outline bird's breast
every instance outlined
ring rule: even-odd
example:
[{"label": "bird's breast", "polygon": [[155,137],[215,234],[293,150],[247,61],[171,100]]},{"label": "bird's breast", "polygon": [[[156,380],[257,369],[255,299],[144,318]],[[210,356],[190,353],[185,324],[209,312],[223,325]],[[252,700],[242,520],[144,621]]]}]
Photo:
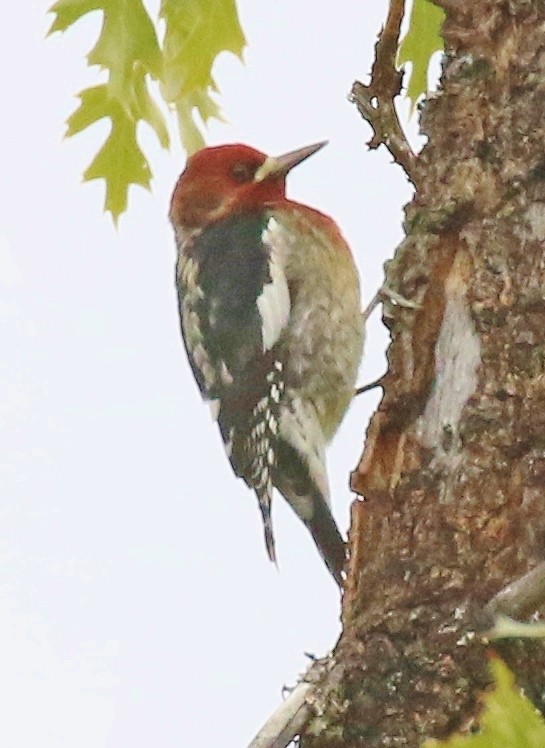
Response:
[{"label": "bird's breast", "polygon": [[302,209],[280,214],[269,224],[271,233],[275,233],[275,241],[281,244],[284,255],[285,271],[291,298],[290,322],[280,338],[279,345],[286,368],[286,384],[301,390],[314,403],[326,441],[333,436],[352,398],[363,347],[363,328],[358,274],[349,250],[338,231],[332,231],[330,220],[311,210]]}]

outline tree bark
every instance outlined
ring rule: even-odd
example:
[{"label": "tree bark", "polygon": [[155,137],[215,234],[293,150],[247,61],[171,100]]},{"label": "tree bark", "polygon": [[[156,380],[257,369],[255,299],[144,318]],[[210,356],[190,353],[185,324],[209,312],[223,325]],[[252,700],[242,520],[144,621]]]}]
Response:
[{"label": "tree bark", "polygon": [[[545,2],[538,0],[440,0],[448,15],[443,32],[446,49],[440,88],[424,105],[421,130],[430,139],[415,163],[417,192],[406,210],[406,238],[387,267],[387,286],[420,305],[417,310],[389,305],[384,317],[392,335],[382,401],[370,424],[364,452],[351,484],[364,499],[353,505],[349,576],[343,604],[343,632],[334,656],[344,671],[322,714],[311,722],[300,741],[303,748],[330,748],[344,746],[418,746],[425,737],[441,737],[478,725],[480,692],[488,686],[487,646],[478,632],[488,624],[483,612],[488,601],[502,588],[537,565],[545,554]],[[545,645],[540,641],[516,640],[494,644],[538,709],[545,709]]]}]

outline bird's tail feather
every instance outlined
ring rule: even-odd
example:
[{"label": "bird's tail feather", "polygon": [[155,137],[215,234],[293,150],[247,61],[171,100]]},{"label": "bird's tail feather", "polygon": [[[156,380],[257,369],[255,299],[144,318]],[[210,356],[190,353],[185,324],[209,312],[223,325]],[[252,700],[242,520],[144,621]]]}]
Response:
[{"label": "bird's tail feather", "polygon": [[265,542],[268,556],[273,563],[277,563],[271,513],[271,499],[272,487],[267,484],[264,489],[256,490],[260,510],[262,516]]},{"label": "bird's tail feather", "polygon": [[311,534],[319,552],[323,559],[328,569],[339,586],[342,587],[343,581],[342,573],[344,569],[346,558],[346,546],[327,504],[324,500],[314,501],[312,518],[303,520]]},{"label": "bird's tail feather", "polygon": [[[293,510],[305,524],[311,533],[318,550],[331,574],[341,588],[343,581],[342,574],[346,559],[346,551],[345,544],[331,513],[328,501],[328,486],[323,454],[318,446],[306,450],[312,459],[307,460],[304,455],[304,444],[299,448],[286,439],[279,439],[276,446],[278,462],[280,466],[273,477],[273,482],[283,495]],[[297,432],[293,430],[290,435],[294,438]]]}]

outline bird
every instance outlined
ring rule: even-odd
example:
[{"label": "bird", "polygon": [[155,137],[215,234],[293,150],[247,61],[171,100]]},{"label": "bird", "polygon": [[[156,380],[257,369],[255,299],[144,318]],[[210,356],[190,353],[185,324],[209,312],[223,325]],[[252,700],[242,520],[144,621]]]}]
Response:
[{"label": "bird", "polygon": [[286,197],[286,177],[291,170],[326,145],[327,140],[273,158],[243,143],[205,147],[189,157],[173,191],[169,212],[177,248],[176,279],[182,335],[191,368],[202,397],[207,402],[218,425],[233,471],[255,492],[261,511],[267,556],[277,563],[271,513],[273,489],[277,489],[309,530],[323,560],[338,585],[342,587],[347,548],[331,512],[325,449],[337,430],[352,399],[364,343],[359,277],[352,254],[336,223],[324,213]]}]

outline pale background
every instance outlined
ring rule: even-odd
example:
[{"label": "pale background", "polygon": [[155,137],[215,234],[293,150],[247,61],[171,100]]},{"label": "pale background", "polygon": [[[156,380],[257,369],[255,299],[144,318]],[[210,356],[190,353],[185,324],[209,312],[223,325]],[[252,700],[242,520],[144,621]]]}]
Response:
[{"label": "pale background", "polygon": [[[48,2],[8,3],[0,30],[2,77],[0,243],[0,745],[4,748],[244,747],[307,663],[304,652],[323,655],[333,646],[339,631],[339,597],[306,532],[279,498],[274,515],[280,572],[266,560],[256,499],[231,472],[214,425],[198,397],[181,344],[173,279],[174,243],[166,216],[171,190],[185,158],[177,144],[170,153],[160,151],[148,130],[141,135],[152,156],[153,193],[134,188],[118,231],[102,211],[103,184],[80,185],[80,176],[108,131],[105,124],[65,142],[63,122],[75,107],[74,93],[100,79],[85,68],[83,57],[95,40],[101,16],[94,14],[63,35],[44,40]],[[401,238],[402,207],[411,193],[403,174],[384,150],[369,154],[364,145],[371,132],[346,98],[354,78],[366,79],[386,3],[339,0],[332,7],[311,0],[239,1],[241,21],[249,42],[244,66],[233,56],[222,55],[215,70],[229,124],[215,124],[209,131],[209,143],[242,141],[275,155],[328,137],[331,144],[290,176],[289,194],[334,216],[354,249],[367,301],[382,281],[382,264]],[[345,531],[351,502],[347,477],[358,461],[368,416],[379,395],[357,398],[329,454],[336,517]],[[383,373],[386,337],[376,312],[371,323],[362,383]]]}]

